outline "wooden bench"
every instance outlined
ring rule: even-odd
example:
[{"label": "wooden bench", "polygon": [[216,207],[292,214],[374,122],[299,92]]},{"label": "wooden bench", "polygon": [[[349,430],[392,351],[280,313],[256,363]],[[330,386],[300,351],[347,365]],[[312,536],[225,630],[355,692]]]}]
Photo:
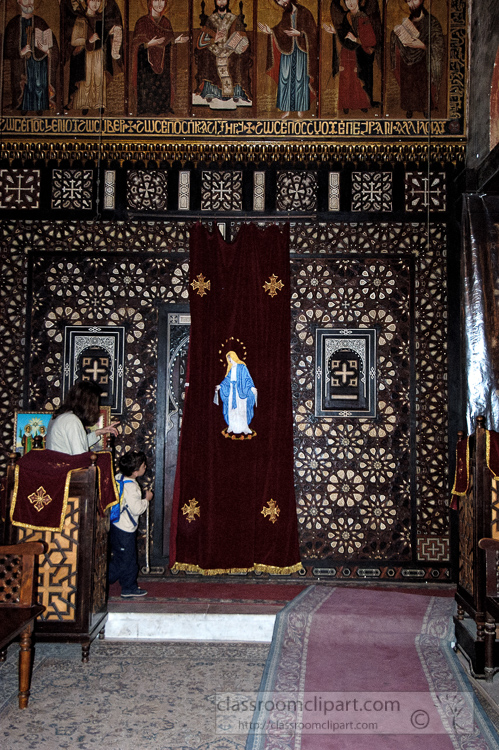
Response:
[{"label": "wooden bench", "polygon": [[[499,667],[499,643],[495,638],[492,614],[493,607],[492,586],[492,552],[499,525],[499,484],[493,477],[493,473],[489,467],[485,417],[479,416],[476,421],[475,433],[470,436],[468,444],[468,486],[464,494],[459,497],[457,513],[458,539],[458,575],[456,595],[457,613],[454,619],[456,647],[468,660],[473,677],[490,679],[492,675]],[[466,438],[463,433],[459,433],[458,446],[466,447]],[[497,611],[493,621],[499,621],[499,615]],[[490,558],[487,566],[486,555]]]},{"label": "wooden bench", "polygon": [[19,670],[19,709],[27,708],[30,691],[32,660],[32,636],[35,619],[45,610],[44,606],[37,604],[37,590],[36,557],[44,553],[45,545],[41,542],[29,542],[0,547],[0,661],[5,661],[8,645],[20,635]]}]

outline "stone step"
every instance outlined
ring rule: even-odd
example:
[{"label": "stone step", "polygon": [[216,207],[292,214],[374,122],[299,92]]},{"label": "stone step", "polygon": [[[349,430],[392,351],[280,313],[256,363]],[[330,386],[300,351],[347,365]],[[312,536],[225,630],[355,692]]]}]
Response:
[{"label": "stone step", "polygon": [[216,612],[144,611],[139,608],[132,611],[110,611],[105,630],[105,640],[143,640],[194,641],[252,642],[271,643],[276,614],[275,612],[259,613]]}]

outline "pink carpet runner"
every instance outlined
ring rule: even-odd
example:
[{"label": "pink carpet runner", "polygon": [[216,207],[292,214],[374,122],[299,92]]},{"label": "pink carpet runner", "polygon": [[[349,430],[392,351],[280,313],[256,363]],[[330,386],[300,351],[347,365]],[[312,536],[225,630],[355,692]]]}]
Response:
[{"label": "pink carpet runner", "polygon": [[499,748],[495,731],[478,703],[451,647],[453,602],[451,598],[367,589],[321,587],[317,585],[304,591],[278,615],[271,649],[253,715],[245,715],[245,709],[235,701],[225,715],[250,720],[246,750],[454,750],[490,750]]}]

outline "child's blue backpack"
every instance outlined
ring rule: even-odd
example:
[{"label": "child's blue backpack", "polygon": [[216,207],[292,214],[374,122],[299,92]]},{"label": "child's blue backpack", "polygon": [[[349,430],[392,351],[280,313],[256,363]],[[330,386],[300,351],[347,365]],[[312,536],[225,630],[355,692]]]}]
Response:
[{"label": "child's blue backpack", "polygon": [[[129,509],[123,506],[123,497],[124,485],[127,483],[132,483],[133,480],[124,478],[122,475],[121,479],[116,479],[119,489],[119,502],[111,506],[110,513],[110,519],[111,523],[116,523],[119,521],[121,514],[126,508],[127,512]],[[135,523],[133,519],[129,514],[131,520]]]}]

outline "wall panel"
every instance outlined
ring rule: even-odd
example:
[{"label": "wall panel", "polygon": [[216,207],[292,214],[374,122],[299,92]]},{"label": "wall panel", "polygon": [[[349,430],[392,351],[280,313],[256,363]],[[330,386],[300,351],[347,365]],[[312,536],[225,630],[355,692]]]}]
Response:
[{"label": "wall panel", "polygon": [[[291,357],[295,426],[295,472],[302,559],[310,576],[447,579],[449,551],[448,511],[446,227],[444,223],[372,222],[318,224],[304,221],[291,226],[292,300],[292,338]],[[4,452],[12,449],[13,413],[17,408],[56,409],[60,396],[64,333],[65,325],[118,325],[126,327],[123,432],[120,445],[144,445],[154,472],[156,444],[158,305],[185,305],[187,301],[189,223],[157,222],[2,222],[2,286],[0,291],[3,325],[1,341],[3,351],[1,429]],[[376,328],[378,336],[378,382],[377,415],[373,420],[314,416],[314,329],[325,328]],[[152,550],[153,561],[164,562],[161,550]],[[23,362],[26,342],[28,370],[24,379]],[[26,290],[28,259],[31,286]]]}]

